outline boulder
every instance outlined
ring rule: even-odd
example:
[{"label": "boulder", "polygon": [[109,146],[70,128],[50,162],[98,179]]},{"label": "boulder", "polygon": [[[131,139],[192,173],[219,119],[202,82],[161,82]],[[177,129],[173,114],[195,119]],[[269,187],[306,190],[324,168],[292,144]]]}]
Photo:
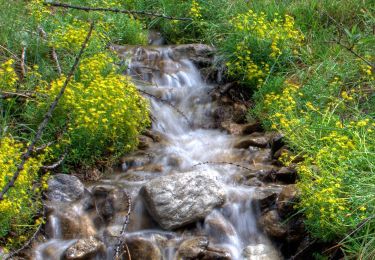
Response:
[{"label": "boulder", "polygon": [[154,179],[142,187],[141,192],[145,202],[146,207],[150,214],[161,227],[168,230],[174,229],[196,221],[202,219],[206,216],[216,207],[222,205],[225,201],[226,195],[224,187],[214,178],[218,174],[214,171],[194,171],[165,176]]},{"label": "boulder", "polygon": [[279,239],[283,239],[287,236],[288,229],[287,225],[283,223],[283,221],[280,217],[277,211],[278,210],[270,210],[262,215],[259,221],[260,224],[263,229],[264,232],[270,237]]},{"label": "boulder", "polygon": [[182,44],[184,45],[179,45],[175,46],[172,48],[173,54],[173,58],[178,59],[186,58],[190,60],[194,63],[200,68],[209,66],[213,64],[214,58],[215,49],[212,47],[208,45],[202,44]]},{"label": "boulder", "polygon": [[288,215],[290,215],[294,213],[294,207],[298,199],[299,193],[298,188],[293,184],[284,187],[279,195],[276,203],[277,209],[280,215],[284,217]]},{"label": "boulder", "polygon": [[138,149],[142,150],[146,150],[146,149],[150,148],[153,143],[154,142],[152,138],[145,135],[140,135],[138,138],[139,142],[138,147]]},{"label": "boulder", "polygon": [[276,249],[270,245],[262,244],[257,244],[255,245],[250,245],[246,247],[243,251],[243,256],[245,260],[254,260],[252,259],[261,260],[277,260],[282,258],[280,256]]},{"label": "boulder", "polygon": [[230,260],[231,258],[229,252],[225,251],[224,249],[211,247],[207,238],[202,236],[198,237],[194,237],[186,240],[182,242],[178,250],[176,255],[177,255],[176,259],[179,260],[197,259],[208,260]]},{"label": "boulder", "polygon": [[84,186],[80,180],[76,176],[64,174],[55,174],[48,182],[48,190],[46,195],[48,200],[56,202],[72,202],[77,200],[83,197],[85,190]]},{"label": "boulder", "polygon": [[234,143],[234,148],[242,149],[246,149],[250,147],[251,146],[253,146],[261,148],[265,148],[269,145],[270,139],[270,137],[263,133],[255,132],[250,135],[239,138],[235,144]]},{"label": "boulder", "polygon": [[105,248],[104,244],[100,241],[93,237],[91,237],[84,239],[80,239],[78,240],[65,251],[64,259],[69,260],[78,260],[89,259],[93,258],[99,254],[104,252],[104,248]]},{"label": "boulder", "polygon": [[[162,255],[160,250],[156,244],[144,238],[136,236],[137,237],[131,237],[126,239],[126,243],[131,257],[131,260],[160,260],[162,259]],[[125,255],[125,259],[127,259],[126,254]]]}]

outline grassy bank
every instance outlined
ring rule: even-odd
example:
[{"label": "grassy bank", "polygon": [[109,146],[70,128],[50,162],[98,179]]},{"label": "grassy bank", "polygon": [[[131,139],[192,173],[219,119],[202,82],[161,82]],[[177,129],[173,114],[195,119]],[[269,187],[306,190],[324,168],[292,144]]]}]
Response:
[{"label": "grassy bank", "polygon": [[[136,148],[138,134],[149,124],[146,102],[141,98],[128,78],[122,76],[115,55],[108,50],[108,43],[129,44],[146,44],[146,30],[153,29],[160,31],[169,43],[183,43],[200,42],[215,45],[219,54],[218,65],[225,65],[228,80],[236,81],[253,94],[255,106],[249,111],[249,117],[258,117],[267,130],[277,130],[285,135],[285,140],[294,154],[286,154],[281,158],[286,165],[292,163],[297,156],[305,159],[296,166],[299,173],[298,185],[301,191],[301,199],[296,208],[305,215],[306,227],[317,240],[340,242],[341,249],[348,258],[374,259],[375,250],[375,188],[374,165],[375,161],[374,80],[374,6],[372,1],[316,1],[261,1],[191,0],[187,1],[157,0],[64,1],[71,4],[139,10],[162,13],[171,16],[192,18],[191,22],[102,12],[88,12],[44,6],[41,1],[0,1],[2,8],[0,12],[0,84],[3,94],[10,96],[1,100],[0,135],[1,141],[0,188],[9,180],[28,142],[32,140],[46,110],[61,87],[88,30],[90,21],[95,21],[95,30],[78,68],[39,145],[52,144],[40,154],[33,156],[16,185],[1,204],[0,234],[2,238],[1,243],[11,247],[21,244],[40,222],[37,217],[41,191],[45,186],[45,178],[41,177],[41,166],[53,163],[66,153],[64,169],[93,165],[103,160],[110,161],[119,155]],[[27,202],[31,198],[34,204],[26,210]],[[57,53],[59,66],[54,57],[53,53]]]}]

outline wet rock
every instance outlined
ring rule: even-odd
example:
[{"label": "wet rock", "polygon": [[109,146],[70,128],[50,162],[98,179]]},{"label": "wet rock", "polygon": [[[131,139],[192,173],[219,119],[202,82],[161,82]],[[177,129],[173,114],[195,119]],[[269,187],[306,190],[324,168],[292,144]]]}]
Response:
[{"label": "wet rock", "polygon": [[140,135],[138,138],[139,142],[138,147],[138,149],[142,150],[146,150],[146,149],[150,148],[153,143],[153,139],[149,137],[144,135]]},{"label": "wet rock", "polygon": [[251,135],[242,137],[235,143],[234,148],[242,149],[246,149],[252,146],[263,148],[267,147],[269,144],[269,140],[270,142],[269,136],[266,135],[262,133],[256,132],[252,134]]},{"label": "wet rock", "polygon": [[62,174],[57,174],[52,177],[48,182],[48,187],[47,196],[48,200],[52,201],[61,202],[70,202],[75,201],[81,198],[84,194],[85,190],[84,186],[78,178],[72,175]]},{"label": "wet rock", "polygon": [[276,151],[277,151],[283,147],[285,145],[284,140],[284,136],[281,134],[274,134],[276,135],[272,138],[271,145],[272,154],[274,155]]},{"label": "wet rock", "polygon": [[269,149],[265,149],[263,148],[253,153],[253,156],[251,157],[251,161],[253,164],[257,164],[258,163],[263,164],[269,162],[271,162],[271,150]]},{"label": "wet rock", "polygon": [[154,164],[150,164],[146,165],[137,167],[135,167],[131,170],[137,171],[150,172],[161,172],[163,171],[163,167],[162,165]]},{"label": "wet rock", "polygon": [[182,243],[179,248],[177,252],[177,259],[198,259],[203,256],[205,252],[207,249],[209,242],[207,238],[205,237],[197,237],[189,239],[188,239],[183,242]]},{"label": "wet rock", "polygon": [[278,195],[276,191],[275,193],[275,190],[269,189],[264,188],[266,189],[258,188],[260,189],[256,189],[255,193],[254,193],[252,202],[255,207],[261,209],[259,210],[263,211],[268,208],[271,208],[275,203]]},{"label": "wet rock", "polygon": [[235,236],[236,232],[234,228],[220,213],[214,212],[216,214],[211,214],[205,219],[204,226],[207,233],[211,241],[215,243],[221,243],[226,241],[230,237]]},{"label": "wet rock", "polygon": [[146,207],[155,220],[159,223],[162,228],[167,229],[174,229],[196,221],[202,219],[211,212],[213,208],[222,205],[225,201],[225,191],[223,186],[215,180],[213,176],[216,176],[216,172],[210,171],[193,171],[183,173],[160,177],[149,182],[142,188],[141,193],[144,199]]},{"label": "wet rock", "polygon": [[93,195],[95,199],[95,208],[98,213],[104,220],[109,221],[114,217],[117,212],[127,211],[128,207],[129,207],[128,202],[128,196],[126,192],[122,189],[115,186],[105,185],[94,187],[93,191]]},{"label": "wet rock", "polygon": [[276,203],[277,209],[279,213],[281,216],[285,216],[293,214],[294,210],[294,206],[296,205],[298,199],[299,193],[298,188],[293,183],[292,185],[288,185],[284,187],[279,195]]},{"label": "wet rock", "polygon": [[213,62],[215,49],[212,47],[208,45],[200,44],[184,44],[182,45],[175,46],[171,49],[173,50],[173,55],[175,59],[187,58],[189,59],[196,64],[199,68],[206,67],[212,65]]},{"label": "wet rock", "polygon": [[243,251],[243,255],[244,259],[249,260],[255,260],[253,259],[260,260],[276,260],[281,259],[278,253],[272,246],[263,244],[258,244],[256,245],[250,245],[246,247]]},{"label": "wet rock", "polygon": [[164,38],[163,37],[160,32],[154,30],[150,30],[148,33],[148,44],[151,45],[159,46],[164,44],[165,42]]},{"label": "wet rock", "polygon": [[123,171],[124,170],[125,171],[133,167],[137,167],[145,165],[151,162],[153,155],[147,154],[144,152],[139,152],[134,154],[122,157],[120,160],[121,166]]},{"label": "wet rock", "polygon": [[[80,237],[88,237],[92,236],[96,234],[96,229],[92,221],[88,215],[84,214],[80,214],[72,210],[64,212],[57,212],[50,217],[50,221],[47,222],[46,229],[46,233],[51,237],[66,239],[74,239]],[[51,220],[51,218],[57,220],[53,223]]]},{"label": "wet rock", "polygon": [[146,180],[146,177],[135,173],[133,172],[127,172],[127,173],[122,176],[124,177],[121,177],[121,180],[123,180],[131,182],[141,182]]},{"label": "wet rock", "polygon": [[277,182],[278,181],[289,184],[295,183],[297,176],[297,172],[295,168],[293,167],[283,167],[280,169],[275,173],[274,174],[274,178]]},{"label": "wet rock", "polygon": [[89,237],[91,238],[84,239],[80,239],[71,246],[65,251],[65,254],[64,259],[69,260],[77,260],[90,259],[95,256],[101,253],[103,253],[105,247],[103,243],[95,238],[93,237]]},{"label": "wet rock", "polygon": [[[160,260],[162,259],[162,255],[160,250],[153,242],[141,237],[136,236],[138,237],[131,237],[126,239],[126,243],[129,249],[131,260]],[[127,259],[127,257],[124,258]]]},{"label": "wet rock", "polygon": [[245,104],[239,103],[235,103],[233,107],[233,112],[232,119],[235,123],[239,123],[242,124],[246,122],[246,114],[248,110],[248,108]]},{"label": "wet rock", "polygon": [[252,121],[254,122],[250,122],[244,125],[243,124],[242,133],[244,135],[249,135],[255,132],[259,132],[263,130],[263,129],[259,121]]},{"label": "wet rock", "polygon": [[220,248],[213,247],[209,246],[201,259],[204,260],[230,260],[232,259],[230,253],[224,249]]},{"label": "wet rock", "polygon": [[221,123],[221,127],[225,130],[230,134],[235,135],[248,135],[253,133],[257,131],[261,131],[262,130],[261,126],[259,122],[256,122],[244,124],[240,124],[234,123],[230,121],[226,121]]},{"label": "wet rock", "polygon": [[277,210],[270,210],[262,215],[259,221],[259,222],[262,227],[264,232],[269,236],[275,238],[281,239],[285,238],[285,237],[287,233],[287,227],[283,222],[278,213]]},{"label": "wet rock", "polygon": [[144,133],[145,136],[149,137],[155,142],[161,142],[164,138],[159,132],[150,130],[146,130]]}]

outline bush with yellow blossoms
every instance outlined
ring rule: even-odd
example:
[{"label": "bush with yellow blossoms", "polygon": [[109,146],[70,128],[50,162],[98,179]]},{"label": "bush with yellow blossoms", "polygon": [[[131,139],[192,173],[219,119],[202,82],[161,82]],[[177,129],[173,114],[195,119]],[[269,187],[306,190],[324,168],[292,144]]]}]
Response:
[{"label": "bush with yellow blossoms", "polygon": [[14,69],[13,65],[14,65],[14,59],[10,59],[0,64],[0,90],[7,91],[15,91],[16,86],[15,86],[18,79],[18,77]]},{"label": "bush with yellow blossoms", "polygon": [[[38,175],[40,168],[43,164],[46,157],[45,155],[39,155],[28,160],[19,175],[14,187],[9,190],[2,201],[0,201],[0,237],[5,238],[10,233],[17,235],[21,234],[28,229],[28,224],[32,225],[33,218],[40,207],[40,201],[36,201],[38,197],[40,199],[38,183],[39,175]],[[24,151],[25,147],[21,142],[17,141],[10,136],[5,136],[0,139],[0,189],[2,190],[12,177],[17,167],[21,160],[21,156]],[[23,241],[18,240],[17,243],[22,243]]]},{"label": "bush with yellow blossoms", "polygon": [[[346,234],[346,232],[374,214],[375,187],[373,174],[375,169],[375,122],[372,118],[361,113],[355,106],[359,95],[350,90],[346,91],[342,90],[345,84],[336,76],[330,83],[324,86],[326,90],[318,95],[308,95],[315,85],[302,85],[294,80],[290,80],[272,87],[268,84],[273,91],[263,91],[264,99],[258,106],[263,116],[267,116],[267,123],[269,127],[284,134],[291,148],[305,159],[296,165],[299,176],[298,186],[301,191],[301,197],[299,207],[305,214],[307,227],[312,234],[324,240],[330,241],[338,236]],[[357,71],[357,80],[366,81],[372,75],[367,75],[365,71]],[[294,159],[286,154],[282,158],[284,164],[289,164]],[[357,116],[350,118],[343,118],[349,113]]]},{"label": "bush with yellow blossoms", "polygon": [[250,9],[248,12],[237,15],[230,22],[232,28],[228,38],[224,44],[227,45],[226,53],[228,60],[227,64],[229,75],[238,79],[241,81],[253,86],[260,86],[270,72],[271,67],[274,73],[280,66],[284,65],[285,59],[296,54],[304,39],[303,34],[295,27],[293,17],[286,15],[282,17],[276,12],[272,18],[267,17],[265,13],[261,12],[257,13]]},{"label": "bush with yellow blossoms", "polygon": [[[149,125],[148,108],[148,103],[139,93],[134,85],[128,77],[123,75],[119,74],[111,56],[109,52],[101,52],[86,58],[82,59],[79,68],[79,77],[74,80],[71,80],[59,105],[59,109],[55,116],[55,122],[68,118],[67,127],[66,141],[69,145],[69,150],[67,161],[76,164],[91,164],[105,154],[118,154],[125,153],[135,148],[137,144],[137,138],[141,131]],[[64,75],[52,82],[51,86],[40,90],[50,97],[40,101],[40,107],[46,107],[57,94],[64,83],[66,78]]]}]

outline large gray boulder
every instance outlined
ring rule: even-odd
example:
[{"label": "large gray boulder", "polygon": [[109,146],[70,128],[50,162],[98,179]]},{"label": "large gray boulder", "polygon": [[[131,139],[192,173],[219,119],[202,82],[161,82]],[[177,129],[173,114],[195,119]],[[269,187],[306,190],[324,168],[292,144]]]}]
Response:
[{"label": "large gray boulder", "polygon": [[48,182],[48,186],[47,197],[50,201],[59,202],[70,202],[75,201],[83,197],[85,190],[84,186],[80,180],[76,176],[65,174],[55,174]]},{"label": "large gray boulder", "polygon": [[226,195],[224,187],[215,179],[216,172],[212,171],[193,171],[156,178],[142,187],[141,193],[144,199],[146,207],[151,215],[159,224],[163,228],[169,230],[177,228],[204,218],[216,207],[222,205],[225,201]]}]

